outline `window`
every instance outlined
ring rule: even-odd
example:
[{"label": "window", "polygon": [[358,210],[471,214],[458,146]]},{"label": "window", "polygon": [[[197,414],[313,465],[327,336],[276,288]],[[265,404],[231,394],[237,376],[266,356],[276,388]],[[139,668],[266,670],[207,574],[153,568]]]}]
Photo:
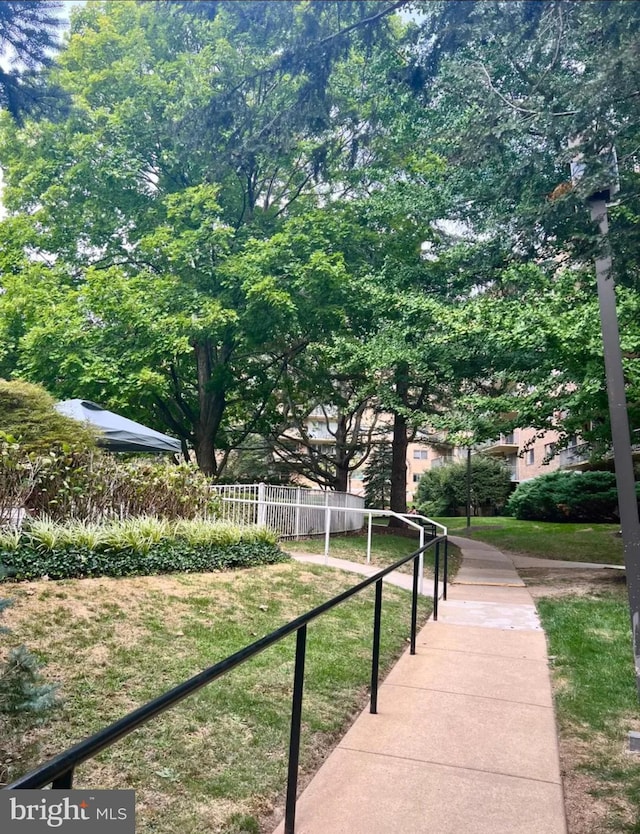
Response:
[{"label": "window", "polygon": [[534,451],[535,450],[531,449],[526,452],[525,456],[525,460],[527,465],[532,465],[534,462]]},{"label": "window", "polygon": [[428,449],[413,449],[413,460],[424,460],[428,459]]},{"label": "window", "polygon": [[413,477],[413,483],[418,483],[420,479],[421,475],[420,474],[414,473],[412,477]]}]

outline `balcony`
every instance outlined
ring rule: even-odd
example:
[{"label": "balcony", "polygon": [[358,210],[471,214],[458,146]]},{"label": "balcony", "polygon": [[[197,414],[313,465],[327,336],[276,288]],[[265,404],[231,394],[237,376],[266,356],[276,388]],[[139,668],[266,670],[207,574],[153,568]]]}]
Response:
[{"label": "balcony", "polygon": [[496,439],[481,445],[476,448],[486,454],[500,456],[518,453],[519,447],[513,432],[508,434],[502,434]]},{"label": "balcony", "polygon": [[573,445],[559,451],[557,455],[558,463],[559,467],[563,469],[581,469],[585,468],[589,461],[590,457],[590,446],[586,443]]},{"label": "balcony", "polygon": [[454,462],[454,457],[451,455],[447,455],[438,457],[432,459],[431,464],[432,469],[453,464]]}]

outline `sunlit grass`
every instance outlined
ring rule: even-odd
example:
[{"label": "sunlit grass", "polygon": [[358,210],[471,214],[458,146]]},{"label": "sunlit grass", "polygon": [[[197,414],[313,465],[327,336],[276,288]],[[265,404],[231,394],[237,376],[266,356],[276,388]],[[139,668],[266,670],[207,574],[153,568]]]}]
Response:
[{"label": "sunlit grass", "polygon": [[618,591],[606,591],[597,596],[543,598],[538,600],[538,607],[547,636],[552,659],[556,707],[562,740],[568,750],[580,750],[580,762],[572,765],[587,776],[599,805],[604,804],[609,830],[619,832],[640,832],[640,761],[627,753],[627,732],[640,730],[640,708],[636,689],[627,598],[624,586]]},{"label": "sunlit grass", "polygon": [[522,521],[509,517],[471,518],[471,531],[466,531],[466,517],[436,519],[448,527],[450,534],[466,536],[486,542],[506,551],[542,558],[612,564],[623,564],[623,551],[621,538],[615,535],[619,532],[619,524],[593,524],[557,523],[534,521]]}]

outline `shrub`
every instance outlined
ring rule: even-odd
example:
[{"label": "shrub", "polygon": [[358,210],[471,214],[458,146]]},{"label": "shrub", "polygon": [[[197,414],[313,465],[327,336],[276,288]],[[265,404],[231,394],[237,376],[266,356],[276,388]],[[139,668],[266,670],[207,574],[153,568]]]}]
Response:
[{"label": "shrub", "polygon": [[[525,482],[519,485],[507,505],[507,512],[519,519],[564,522],[585,522],[594,523],[619,521],[615,475],[611,472],[599,471],[578,473],[558,471]],[[637,493],[640,485],[636,485]]]},{"label": "shrub", "polygon": [[0,431],[0,527],[7,527],[18,526],[22,509],[34,490],[39,469],[39,463],[31,459],[25,452],[20,445],[11,435]]},{"label": "shrub", "polygon": [[[414,500],[418,510],[428,515],[456,515],[460,508],[466,507],[467,497],[467,463],[462,461],[425,472],[419,481]],[[471,505],[473,514],[477,515],[481,509],[485,512],[500,512],[504,506],[511,490],[511,476],[509,470],[500,462],[490,457],[474,456],[471,460]]]},{"label": "shrub", "polygon": [[41,386],[18,380],[12,381],[0,380],[0,429],[19,443],[23,451],[28,455],[48,453],[52,448],[90,448],[95,446],[96,440],[94,433],[78,422],[57,412],[54,406],[54,400]]},{"label": "shrub", "polygon": [[122,461],[109,454],[93,449],[79,450],[54,450],[39,459],[39,470],[35,485],[27,501],[28,508],[35,516],[45,516],[54,520],[81,519],[88,521],[99,521],[106,518],[118,518],[150,515],[173,519],[217,514],[218,500],[212,496],[207,477],[194,466],[186,463],[177,465],[164,460],[133,459]]},{"label": "shrub", "polygon": [[35,579],[46,576],[52,579],[75,578],[94,576],[119,576],[142,575],[176,572],[203,572],[275,563],[289,558],[276,546],[276,533],[265,528],[239,528],[224,524],[195,520],[172,522],[162,519],[147,517],[109,523],[99,527],[75,523],[64,525],[51,522],[35,522],[19,536],[19,540],[0,538],[0,560],[5,566],[10,577],[19,580]]},{"label": "shrub", "polygon": [[[4,662],[0,662],[0,713],[15,715],[23,713],[42,714],[56,706],[60,703],[56,685],[44,683],[40,671],[42,664],[25,646],[21,645],[11,650]],[[0,613],[11,604],[10,600],[0,598]],[[0,626],[0,633],[7,633],[8,629]]]}]

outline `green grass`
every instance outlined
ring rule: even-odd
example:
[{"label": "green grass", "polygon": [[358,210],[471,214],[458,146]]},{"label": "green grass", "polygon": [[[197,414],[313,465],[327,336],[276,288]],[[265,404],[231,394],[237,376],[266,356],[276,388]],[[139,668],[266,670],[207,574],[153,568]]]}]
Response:
[{"label": "green grass", "polygon": [[[372,534],[371,564],[384,567],[419,549],[419,540],[390,534],[375,533],[375,528]],[[342,536],[333,536],[330,541],[329,556],[359,563],[366,563],[367,535],[365,534]],[[287,552],[298,552],[316,554],[324,554],[325,545],[324,537],[297,541],[280,541],[280,547]],[[449,566],[451,576],[457,570],[460,560],[459,550],[449,543]],[[430,548],[425,553],[424,563],[425,575],[433,577],[434,549]],[[412,561],[399,570],[409,573],[413,570]]]},{"label": "green grass", "polygon": [[[563,748],[579,752],[570,766],[589,781],[591,794],[605,810],[607,830],[640,833],[640,759],[626,753],[628,730],[640,730],[640,709],[636,690],[626,592],[623,586],[619,591],[605,591],[596,596],[543,598],[538,600],[538,607],[547,636],[552,659],[556,706]],[[563,762],[563,770],[567,770],[567,762]]]},{"label": "green grass", "polygon": [[509,517],[471,518],[471,532],[466,532],[466,517],[436,519],[445,524],[452,535],[461,535],[480,540],[504,550],[534,557],[622,565],[623,561],[622,540],[614,534],[620,530],[619,525],[609,524],[583,524],[522,521]]},{"label": "green grass", "polygon": [[[60,681],[65,707],[41,727],[0,727],[11,779],[31,767],[293,618],[355,584],[353,575],[290,562],[228,573],[22,583],[9,589],[16,602],[2,619],[12,628],[6,644],[27,643],[46,663],[47,679]],[[137,791],[139,833],[257,832],[279,802],[285,784],[295,640],[293,635],[176,706],[79,769],[77,787],[130,787]],[[310,774],[366,701],[370,672],[373,589],[347,602],[309,625],[303,717],[302,772]],[[410,616],[410,593],[385,586],[383,600],[382,675],[408,643]],[[429,600],[420,599],[420,619],[423,623],[430,612]]]}]

